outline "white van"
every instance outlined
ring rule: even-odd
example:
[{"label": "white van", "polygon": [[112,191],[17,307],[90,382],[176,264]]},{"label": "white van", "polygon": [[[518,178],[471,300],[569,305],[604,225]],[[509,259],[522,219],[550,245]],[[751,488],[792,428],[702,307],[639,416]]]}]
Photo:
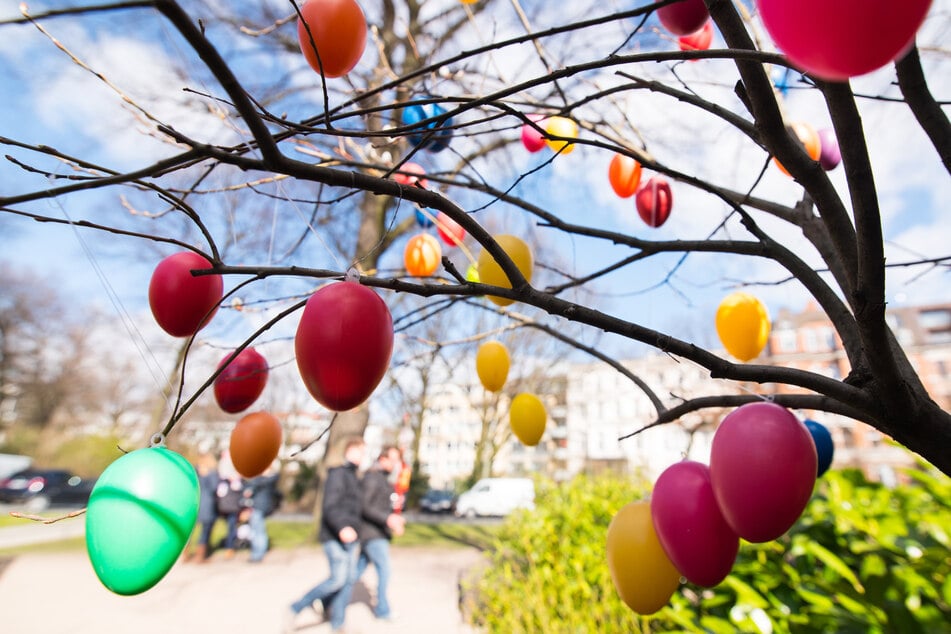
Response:
[{"label": "white van", "polygon": [[534,498],[535,494],[533,481],[528,478],[485,478],[479,480],[471,489],[461,494],[456,501],[455,514],[471,518],[478,516],[504,516],[519,508],[534,509]]}]

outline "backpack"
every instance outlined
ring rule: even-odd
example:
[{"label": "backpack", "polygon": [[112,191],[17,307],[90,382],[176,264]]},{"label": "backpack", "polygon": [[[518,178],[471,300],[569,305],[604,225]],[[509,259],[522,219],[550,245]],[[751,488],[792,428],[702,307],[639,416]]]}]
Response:
[{"label": "backpack", "polygon": [[216,491],[216,507],[219,514],[226,515],[237,513],[241,510],[243,494],[242,489],[236,489],[231,486],[228,480],[222,480],[219,484]]}]

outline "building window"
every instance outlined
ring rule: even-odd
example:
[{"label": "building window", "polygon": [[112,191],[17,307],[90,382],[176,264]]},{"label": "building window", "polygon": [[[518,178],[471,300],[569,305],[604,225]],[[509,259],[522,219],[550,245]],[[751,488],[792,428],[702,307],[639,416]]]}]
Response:
[{"label": "building window", "polygon": [[925,310],[919,313],[919,321],[922,327],[931,330],[936,330],[951,329],[951,310],[946,309]]},{"label": "building window", "polygon": [[813,328],[803,329],[803,346],[805,351],[810,352],[817,352],[819,349],[819,344],[816,331]]},{"label": "building window", "polygon": [[795,352],[797,349],[797,334],[795,330],[790,329],[777,331],[774,338],[774,344],[778,353]]}]

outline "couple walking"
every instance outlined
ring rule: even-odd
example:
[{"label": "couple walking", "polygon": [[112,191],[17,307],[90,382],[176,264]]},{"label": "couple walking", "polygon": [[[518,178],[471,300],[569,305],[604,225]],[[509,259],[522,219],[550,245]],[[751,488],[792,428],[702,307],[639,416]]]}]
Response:
[{"label": "couple walking", "polygon": [[389,480],[390,474],[402,464],[400,451],[393,446],[385,447],[371,469],[359,480],[357,471],[365,456],[366,447],[362,438],[353,437],[345,445],[343,465],[329,470],[326,480],[319,535],[330,569],[330,576],[291,605],[287,614],[284,632],[294,632],[297,615],[320,600],[334,632],[342,631],[346,607],[350,600],[353,587],[369,563],[374,563],[378,576],[377,602],[374,612],[378,619],[390,619],[390,610],[387,600],[387,587],[390,575],[389,542],[392,536],[402,534],[406,519],[392,511],[393,486]]}]

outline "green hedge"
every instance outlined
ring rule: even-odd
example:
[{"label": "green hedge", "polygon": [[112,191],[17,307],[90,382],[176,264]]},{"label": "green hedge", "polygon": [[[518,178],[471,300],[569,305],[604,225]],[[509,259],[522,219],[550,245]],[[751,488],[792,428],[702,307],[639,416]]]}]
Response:
[{"label": "green hedge", "polygon": [[683,584],[668,606],[650,618],[637,617],[617,598],[605,561],[605,532],[612,517],[625,503],[647,496],[647,489],[613,477],[579,478],[564,484],[539,483],[536,512],[512,515],[502,527],[486,570],[473,585],[472,619],[490,632],[543,632],[547,634],[593,632],[769,632],[774,633],[867,632],[936,633],[951,631],[951,479],[922,470],[909,472],[910,483],[891,489],[867,481],[857,472],[830,472],[824,475],[800,521],[781,539],[763,544],[743,543],[731,576],[713,590]]}]

